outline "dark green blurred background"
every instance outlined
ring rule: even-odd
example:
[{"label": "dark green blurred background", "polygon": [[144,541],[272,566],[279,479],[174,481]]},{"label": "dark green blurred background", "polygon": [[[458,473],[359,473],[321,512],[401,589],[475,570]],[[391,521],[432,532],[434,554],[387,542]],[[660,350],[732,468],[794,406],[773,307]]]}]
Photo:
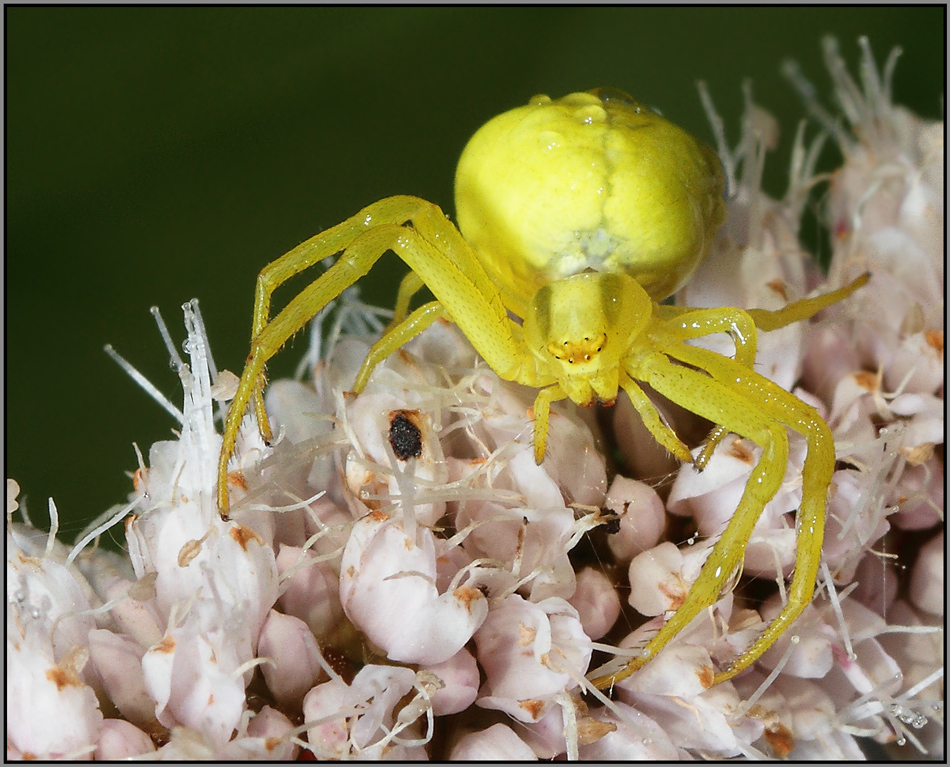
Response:
[{"label": "dark green blurred background", "polygon": [[[177,341],[182,339],[180,304],[198,296],[218,364],[239,373],[247,350],[255,275],[266,262],[381,197],[403,192],[426,197],[451,212],[454,164],[467,138],[484,121],[542,91],[553,96],[606,84],[626,90],[704,138],[710,138],[694,83],[706,79],[734,142],[737,137],[742,78],[752,77],[758,102],[777,115],[784,130],[782,148],[770,162],[767,189],[782,192],[793,129],[804,110],[778,70],[792,56],[827,98],[830,83],[822,65],[820,38],[836,34],[854,72],[859,35],[869,35],[880,63],[894,44],[904,48],[894,83],[898,99],[920,113],[938,117],[944,85],[944,10],[933,8],[744,9],[646,8],[449,9],[249,8],[6,8],[6,201],[7,475],[19,481],[35,518],[45,519],[46,497],[55,497],[68,541],[93,516],[126,497],[131,485],[124,472],[135,468],[133,440],[145,451],[152,442],[169,437],[175,423],[101,351],[110,342],[178,404],[181,392],[148,309],[159,304]],[[401,267],[390,254],[369,281],[369,297],[390,303]],[[277,375],[291,372],[307,343],[300,337],[270,368]]]}]

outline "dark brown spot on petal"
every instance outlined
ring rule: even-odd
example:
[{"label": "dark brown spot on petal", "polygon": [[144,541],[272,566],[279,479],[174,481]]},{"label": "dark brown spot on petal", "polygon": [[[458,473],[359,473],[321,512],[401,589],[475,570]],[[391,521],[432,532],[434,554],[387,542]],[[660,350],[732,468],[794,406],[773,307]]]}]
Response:
[{"label": "dark brown spot on petal", "polygon": [[588,717],[577,720],[578,743],[581,745],[587,745],[595,742],[608,734],[617,730],[617,726],[613,723],[605,722]]},{"label": "dark brown spot on petal", "polygon": [[785,725],[779,724],[765,729],[764,737],[771,748],[774,756],[779,759],[785,759],[795,747],[795,739],[793,734]]},{"label": "dark brown spot on petal", "polygon": [[485,597],[479,589],[468,586],[461,586],[453,591],[453,596],[464,605],[469,612],[471,612],[471,606],[473,601]]},{"label": "dark brown spot on petal", "polygon": [[779,295],[782,299],[786,301],[788,300],[786,284],[780,279],[776,279],[766,284],[768,287]]},{"label": "dark brown spot on petal", "polygon": [[939,330],[928,330],[925,334],[925,339],[927,344],[941,354],[943,353],[944,347],[944,333]]},{"label": "dark brown spot on petal", "polygon": [[745,463],[752,464],[754,459],[753,453],[741,439],[733,440],[729,449],[728,454]]},{"label": "dark brown spot on petal", "polygon": [[133,487],[136,493],[140,494],[144,494],[149,470],[140,468],[134,472],[132,479],[133,483]]},{"label": "dark brown spot on petal", "polygon": [[389,441],[397,458],[404,461],[422,455],[422,442],[420,425],[421,414],[416,410],[395,410],[390,415]]},{"label": "dark brown spot on petal", "polygon": [[174,652],[176,645],[176,640],[170,635],[166,634],[152,649],[157,652],[170,653]]},{"label": "dark brown spot on petal", "polygon": [[[611,510],[605,507],[600,510],[605,520],[601,526],[605,533],[611,535],[619,533],[621,528],[621,517],[617,515]],[[624,502],[624,512],[625,514],[630,502]]]},{"label": "dark brown spot on petal", "polygon": [[65,668],[57,665],[47,669],[45,677],[55,684],[58,690],[62,690],[69,686],[82,686],[82,682],[74,670],[70,668]]},{"label": "dark brown spot on petal", "polygon": [[241,546],[243,550],[247,551],[247,543],[253,540],[257,542],[260,547],[264,545],[263,539],[252,529],[242,525],[238,524],[230,529],[229,533],[234,540]]},{"label": "dark brown spot on petal", "polygon": [[916,466],[924,464],[933,456],[935,449],[935,444],[927,442],[912,447],[906,446],[901,446],[899,450],[909,464]]},{"label": "dark brown spot on petal", "polygon": [[228,484],[244,491],[247,491],[247,483],[242,471],[238,470],[235,470],[228,473],[227,478]]},{"label": "dark brown spot on petal", "polygon": [[518,644],[522,646],[527,646],[533,643],[536,637],[536,630],[532,627],[527,626],[523,623],[519,621],[519,635]]},{"label": "dark brown spot on petal", "polygon": [[542,700],[524,700],[519,702],[519,706],[529,713],[532,718],[533,719],[537,720],[543,710],[544,704]]},{"label": "dark brown spot on petal", "polygon": [[669,609],[674,610],[678,609],[684,603],[688,590],[685,583],[677,576],[677,580],[678,586],[675,588],[671,588],[661,581],[658,587],[661,593],[670,600],[671,604]]},{"label": "dark brown spot on petal", "polygon": [[869,391],[875,391],[878,383],[877,374],[866,371],[858,371],[852,374],[856,383],[863,388]]}]

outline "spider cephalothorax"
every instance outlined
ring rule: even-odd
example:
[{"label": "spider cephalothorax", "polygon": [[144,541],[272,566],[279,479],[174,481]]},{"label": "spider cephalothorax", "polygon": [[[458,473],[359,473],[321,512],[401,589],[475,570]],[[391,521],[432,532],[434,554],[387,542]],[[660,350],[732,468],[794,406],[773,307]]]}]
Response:
[{"label": "spider cephalothorax", "polygon": [[[611,403],[625,390],[656,440],[681,460],[703,466],[716,442],[731,430],[764,449],[732,518],[681,606],[634,660],[592,681],[601,689],[631,674],[655,655],[702,610],[714,603],[736,572],[757,519],[782,482],[788,462],[788,429],[805,436],[807,455],[802,473],[803,500],[797,516],[799,551],[786,605],[757,641],[715,677],[721,682],[751,664],[777,639],[811,599],[820,560],[826,499],[836,456],[830,431],[815,410],[753,370],[757,334],[804,319],[848,295],[867,278],[823,296],[796,302],[779,311],[686,308],[658,304],[685,283],[706,254],[725,215],[723,168],[714,152],[681,129],[622,93],[604,89],[553,100],[543,95],[490,121],[472,138],[461,157],[456,177],[457,229],[435,205],[414,197],[384,198],[272,262],[259,275],[250,354],[227,418],[219,466],[218,505],[223,518],[228,514],[228,465],[243,415],[252,401],[265,439],[271,437],[262,397],[265,362],[331,301],[366,274],[384,253],[392,249],[411,269],[400,288],[393,323],[369,352],[353,388],[362,391],[376,365],[439,318],[455,321],[484,360],[502,378],[536,388],[534,446],[537,463],[544,459],[551,402],[567,398],[578,404]],[[665,422],[637,382],[718,425],[697,459]],[[337,253],[336,262],[271,320],[271,292],[294,275]],[[686,343],[713,333],[728,333],[736,348],[732,359]],[[411,298],[425,285],[436,298],[409,312]]]}]

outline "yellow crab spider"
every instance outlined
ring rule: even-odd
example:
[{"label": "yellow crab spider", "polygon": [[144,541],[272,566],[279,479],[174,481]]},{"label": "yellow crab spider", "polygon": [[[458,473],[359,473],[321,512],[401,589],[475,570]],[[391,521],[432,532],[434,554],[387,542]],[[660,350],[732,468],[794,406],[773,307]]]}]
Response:
[{"label": "yellow crab spider", "polygon": [[[271,438],[262,396],[266,362],[325,305],[366,274],[384,253],[392,249],[411,269],[400,287],[394,322],[369,352],[353,388],[360,393],[376,365],[441,317],[455,322],[487,363],[501,378],[539,389],[534,405],[534,451],[538,464],[544,459],[550,403],[567,398],[580,405],[612,404],[622,388],[657,441],[682,461],[694,461],[689,449],[664,421],[637,382],[645,382],[662,395],[718,425],[696,463],[703,466],[716,442],[729,430],[751,440],[764,449],[735,512],[682,605],[636,659],[620,671],[592,680],[601,689],[623,679],[652,658],[703,609],[715,603],[739,566],[756,520],[783,480],[788,456],[787,428],[801,433],[807,441],[802,504],[797,517],[799,548],[787,603],[759,639],[714,679],[725,680],[757,660],[811,600],[820,559],[826,498],[835,462],[831,433],[815,410],[753,370],[757,330],[771,330],[808,317],[853,292],[866,278],[823,296],[796,302],[779,311],[683,308],[658,304],[681,286],[704,257],[725,215],[723,170],[716,153],[684,131],[619,91],[603,89],[553,100],[543,95],[490,121],[474,135],[461,156],[456,175],[457,229],[435,204],[400,195],[378,201],[342,223],[306,241],[263,269],[257,283],[251,350],[226,421],[218,475],[218,506],[223,519],[228,513],[228,465],[243,415],[252,401],[263,437]],[[338,253],[333,265],[270,319],[271,293],[291,277]],[[736,347],[733,359],[685,343],[712,333],[729,333]],[[436,298],[409,312],[410,300],[425,285]]]}]

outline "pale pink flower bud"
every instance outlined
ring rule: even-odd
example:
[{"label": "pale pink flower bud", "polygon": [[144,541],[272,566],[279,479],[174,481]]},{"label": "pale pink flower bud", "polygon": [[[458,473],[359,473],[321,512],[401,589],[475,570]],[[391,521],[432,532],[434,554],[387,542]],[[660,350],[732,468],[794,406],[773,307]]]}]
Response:
[{"label": "pale pink flower bud", "polygon": [[234,673],[240,665],[233,635],[221,629],[206,634],[198,629],[196,613],[192,613],[181,626],[169,630],[161,642],[148,650],[142,660],[147,690],[157,704],[156,714],[159,721],[168,728],[178,724],[198,731],[218,748],[226,744],[239,724],[245,707],[245,681],[242,675]]},{"label": "pale pink flower bud", "polygon": [[574,413],[563,414],[555,410],[551,412],[549,437],[543,468],[572,503],[601,506],[607,487],[607,478],[604,454],[597,448],[591,429]]},{"label": "pale pink flower bud", "polygon": [[538,758],[532,749],[508,726],[498,723],[484,729],[463,735],[451,750],[448,760],[470,762],[496,761],[500,762],[537,761]]},{"label": "pale pink flower bud", "polygon": [[294,760],[300,748],[286,738],[294,728],[293,724],[284,714],[269,706],[264,706],[249,722],[247,728],[247,739],[257,739],[262,742],[267,758],[272,761],[281,761]]},{"label": "pale pink flower bud", "polygon": [[[304,718],[308,722],[321,722],[317,725],[309,728],[307,732],[307,739],[315,755],[325,759],[338,758],[346,753],[348,737],[347,718],[348,712],[344,710],[344,703],[347,697],[348,687],[342,680],[337,678],[318,685],[308,692],[304,699],[302,706]],[[339,712],[339,716],[332,716]]]},{"label": "pale pink flower bud", "polygon": [[[824,677],[831,669],[834,662],[834,649],[839,640],[837,632],[824,621],[823,614],[812,604],[808,604],[795,622],[760,659],[762,666],[770,670],[784,660],[782,673],[789,676],[818,679]],[[769,622],[779,613],[782,605],[779,595],[775,595],[767,601],[762,610],[762,619]]]},{"label": "pale pink flower bud", "polygon": [[478,667],[475,659],[469,651],[463,647],[460,651],[444,662],[426,667],[425,670],[435,675],[441,682],[443,686],[430,693],[433,712],[435,716],[443,716],[458,713],[468,708],[476,699],[480,682]]},{"label": "pale pink flower bud", "polygon": [[27,625],[25,635],[20,633],[8,602],[6,704],[8,749],[14,749],[24,759],[40,760],[89,758],[95,750],[100,737],[103,719],[95,692],[81,680],[80,674],[88,656],[85,650],[77,646],[73,652],[66,653],[59,662],[53,661],[53,648],[44,625]]},{"label": "pale pink flower bud", "polygon": [[316,554],[298,547],[281,545],[275,562],[281,577],[283,590],[277,602],[284,612],[305,621],[315,636],[321,637],[330,633],[342,621],[344,614],[339,595],[339,578],[327,561],[315,562]]},{"label": "pale pink flower bud", "polygon": [[[423,746],[394,746],[392,736],[401,732],[404,739],[418,737],[416,723],[425,710],[404,702],[405,696],[417,687],[417,676],[406,667],[367,665],[359,672],[348,687],[339,678],[317,685],[304,698],[303,709],[305,721],[316,723],[308,731],[308,741],[316,756],[326,758],[360,756],[365,759],[378,760],[384,756],[389,759],[418,759],[426,756]],[[407,720],[404,712],[413,711]]]},{"label": "pale pink flower bud", "polygon": [[[89,632],[95,628],[95,619],[86,612],[91,608],[86,593],[93,593],[81,575],[75,567],[69,568],[49,557],[44,557],[42,551],[31,554],[27,548],[27,540],[36,532],[24,525],[13,524],[8,526],[6,542],[7,559],[6,574],[6,590],[8,603],[22,615],[28,613],[32,621],[41,621],[47,631],[52,631],[51,642],[52,659],[60,660],[77,646],[86,647]],[[44,534],[41,539],[45,546],[46,538]],[[93,682],[82,675],[83,681]]]},{"label": "pale pink flower bud", "polygon": [[639,692],[634,693],[623,687],[619,688],[621,699],[661,725],[670,740],[681,748],[699,749],[725,757],[734,756],[740,753],[735,731],[730,720],[723,711],[724,706],[719,698],[723,695],[731,697],[730,712],[738,706],[738,696],[730,683],[726,682],[706,691],[703,695],[690,697],[687,702],[678,698]]},{"label": "pale pink flower bud", "polygon": [[606,508],[620,516],[620,530],[608,536],[608,544],[617,561],[623,563],[629,562],[636,554],[654,547],[658,542],[666,526],[666,517],[663,503],[654,489],[644,482],[617,475],[612,482],[605,501]]},{"label": "pale pink flower bud", "polygon": [[813,740],[834,729],[833,721],[836,711],[835,705],[831,698],[820,685],[807,679],[783,675],[774,684],[786,699],[794,723],[793,730],[797,740]]},{"label": "pale pink flower bud", "polygon": [[[675,544],[667,541],[637,555],[630,563],[628,574],[631,589],[628,601],[632,607],[645,616],[656,616],[678,608],[686,597],[691,584],[690,575],[694,578],[698,573],[698,567],[695,573],[686,573],[684,554]],[[708,546],[700,543],[708,555]]]},{"label": "pale pink flower bud", "polygon": [[606,635],[619,616],[621,609],[620,599],[613,585],[601,570],[587,566],[577,577],[577,587],[569,602],[577,610],[585,634],[592,639],[598,639]]},{"label": "pale pink flower bud", "polygon": [[104,688],[110,699],[122,715],[135,725],[150,731],[156,727],[156,703],[147,690],[141,661],[146,649],[129,637],[106,630],[93,630],[89,636],[90,658],[96,666],[102,679]]},{"label": "pale pink flower bud", "polygon": [[[537,600],[550,596],[568,597],[575,591],[575,575],[568,558],[567,546],[575,526],[574,513],[559,500],[557,505],[526,508],[507,508],[495,503],[466,503],[457,516],[457,526],[462,528],[473,524],[477,525],[463,542],[464,550],[473,558],[485,558],[507,563],[520,562],[519,572],[497,571],[489,584],[494,591],[509,589],[517,581],[535,572],[536,577],[521,585]],[[530,455],[526,450],[520,455]],[[545,481],[551,482],[545,473]]]},{"label": "pale pink flower bud", "polygon": [[925,612],[938,616],[944,616],[946,594],[945,587],[946,578],[944,532],[940,532],[921,547],[912,571],[909,597],[914,605]]},{"label": "pale pink flower bud", "polygon": [[860,356],[855,348],[850,327],[843,323],[832,322],[827,324],[817,324],[810,328],[806,338],[806,347],[803,362],[802,385],[826,402],[831,402],[838,382],[845,376],[861,370],[862,365]]},{"label": "pale pink flower bud", "polygon": [[320,394],[311,386],[295,380],[281,379],[272,382],[268,387],[266,393],[266,402],[268,415],[275,434],[283,430],[284,438],[293,444],[298,444],[331,431],[333,427],[332,421],[320,415],[332,410],[332,398]]},{"label": "pale pink flower bud", "polygon": [[161,640],[163,634],[154,605],[154,578],[147,576],[144,580],[133,582],[120,578],[113,579],[103,590],[103,601],[120,600],[109,612],[121,633],[131,637],[141,647],[146,648]]},{"label": "pale pink flower bud", "polygon": [[704,647],[682,643],[676,643],[667,647],[639,671],[618,684],[627,690],[688,699],[700,694],[711,687],[715,672],[709,652]]},{"label": "pale pink flower bud", "polygon": [[852,593],[852,598],[881,615],[889,615],[889,611],[897,596],[899,581],[895,565],[873,552],[869,551],[864,553],[856,569],[853,582],[858,584]]},{"label": "pale pink flower bud", "polygon": [[931,528],[943,521],[943,510],[945,506],[945,473],[943,461],[936,455],[922,464],[906,466],[890,502],[898,505],[899,510],[888,518],[890,523],[903,530],[919,530]]},{"label": "pale pink flower bud", "polygon": [[590,715],[593,720],[614,725],[615,729],[605,732],[590,743],[580,742],[579,755],[581,760],[602,762],[611,761],[637,761],[660,762],[679,760],[682,755],[658,723],[630,705],[615,700],[610,708],[602,708],[592,711]]},{"label": "pale pink flower bud", "polygon": [[96,750],[93,758],[97,761],[115,762],[127,760],[131,758],[154,752],[155,746],[149,736],[143,731],[131,723],[121,719],[106,719],[103,724]]},{"label": "pale pink flower bud", "polygon": [[392,660],[410,663],[437,664],[449,659],[458,652],[484,620],[488,610],[487,599],[476,587],[463,585],[440,595],[436,587],[436,551],[432,532],[417,526],[415,540],[403,533],[402,522],[373,511],[355,524],[341,561],[340,599],[348,618]]},{"label": "pale pink flower bud", "polygon": [[258,653],[260,657],[272,659],[273,663],[264,663],[261,670],[269,690],[280,705],[291,710],[299,706],[305,694],[325,675],[320,662],[321,654],[315,638],[307,624],[298,618],[271,610],[260,634]]},{"label": "pale pink flower bud", "polygon": [[586,672],[591,654],[589,639],[584,633],[575,609],[561,598],[548,598],[534,605],[515,593],[493,607],[483,625],[475,634],[479,662],[487,675],[487,683],[477,704],[483,707],[502,710],[520,721],[527,722],[538,721],[548,710],[556,693],[575,688],[577,678]]}]

